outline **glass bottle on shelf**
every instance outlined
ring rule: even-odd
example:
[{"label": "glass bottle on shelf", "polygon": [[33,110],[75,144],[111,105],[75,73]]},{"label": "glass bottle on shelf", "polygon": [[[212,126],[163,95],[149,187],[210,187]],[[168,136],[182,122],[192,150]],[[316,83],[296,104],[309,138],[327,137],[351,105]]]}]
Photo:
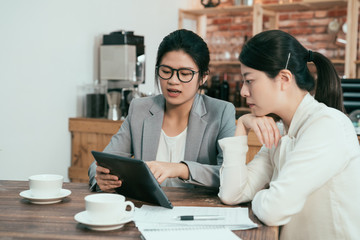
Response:
[{"label": "glass bottle on shelf", "polygon": [[229,85],[227,79],[227,73],[224,73],[223,81],[221,82],[220,87],[220,99],[227,101],[229,101]]},{"label": "glass bottle on shelf", "polygon": [[234,96],[234,106],[238,108],[241,107],[241,100],[240,85],[240,81],[236,81],[236,86]]},{"label": "glass bottle on shelf", "polygon": [[216,75],[211,78],[211,84],[209,89],[208,90],[208,95],[215,98],[220,99],[220,80],[219,75]]},{"label": "glass bottle on shelf", "polygon": [[199,92],[199,94],[208,95],[208,85],[206,80],[202,85],[199,86],[198,94]]}]

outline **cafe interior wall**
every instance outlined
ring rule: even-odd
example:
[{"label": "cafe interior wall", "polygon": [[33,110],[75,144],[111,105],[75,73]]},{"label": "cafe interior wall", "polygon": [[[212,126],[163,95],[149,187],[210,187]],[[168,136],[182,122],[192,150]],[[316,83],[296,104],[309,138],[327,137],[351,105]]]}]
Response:
[{"label": "cafe interior wall", "polygon": [[178,9],[193,7],[193,0],[134,0],[130,1],[120,0],[64,0],[58,1],[36,0],[0,0],[0,129],[0,180],[26,180],[30,175],[44,173],[62,174],[68,182],[68,169],[70,165],[71,149],[71,137],[68,127],[68,119],[79,115],[76,105],[79,86],[93,83],[98,77],[98,48],[101,41],[101,36],[120,29],[133,30],[136,34],[145,36],[146,54],[146,82],[139,90],[146,92],[154,92],[154,69],[157,47],[164,36],[177,28],[178,20]]}]

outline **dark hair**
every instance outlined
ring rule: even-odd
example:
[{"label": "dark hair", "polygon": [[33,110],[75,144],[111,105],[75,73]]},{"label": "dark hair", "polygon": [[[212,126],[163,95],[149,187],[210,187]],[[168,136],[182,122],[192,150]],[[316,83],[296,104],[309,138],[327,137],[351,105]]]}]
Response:
[{"label": "dark hair", "polygon": [[[343,98],[341,85],[341,81],[331,61],[323,55],[317,52],[313,52],[308,50],[301,45],[299,41],[289,34],[280,30],[271,30],[262,32],[254,36],[244,45],[239,57],[240,62],[249,67],[266,73],[270,78],[274,78],[282,70],[286,68],[294,74],[298,88],[309,91],[315,90],[315,99],[325,104],[330,107],[335,108],[345,113],[343,102]],[[316,83],[307,66],[307,62],[313,61],[317,70],[317,81]]]},{"label": "dark hair", "polygon": [[[164,38],[160,44],[157,52],[156,67],[160,65],[162,59],[165,54],[171,51],[177,51],[181,50],[191,56],[194,61],[199,69],[199,75],[198,82],[206,75],[208,75],[209,71],[210,54],[207,45],[202,38],[193,32],[185,29],[181,29],[173,32],[168,35]],[[156,83],[158,82],[157,76],[155,79]]]}]

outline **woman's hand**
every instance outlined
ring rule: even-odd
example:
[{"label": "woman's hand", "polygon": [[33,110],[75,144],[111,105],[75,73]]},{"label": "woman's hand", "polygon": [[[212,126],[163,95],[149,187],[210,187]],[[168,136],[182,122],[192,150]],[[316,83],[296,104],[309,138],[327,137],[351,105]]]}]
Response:
[{"label": "woman's hand", "polygon": [[119,180],[117,176],[109,174],[110,172],[110,170],[106,168],[99,166],[98,167],[97,165],[95,178],[100,189],[105,192],[114,192],[116,191],[114,190],[122,185],[122,181]]},{"label": "woman's hand", "polygon": [[189,170],[186,164],[182,163],[174,163],[155,161],[148,161],[150,162],[146,162],[146,163],[156,179],[160,185],[165,179],[170,178],[174,178],[178,177],[187,180],[189,177]]},{"label": "woman's hand", "polygon": [[274,144],[276,148],[281,137],[280,132],[273,118],[266,116],[258,117],[252,114],[245,114],[239,118],[237,122],[237,126],[235,136],[247,135],[249,130],[252,129],[255,133],[261,143],[265,145],[267,148],[271,149]]}]

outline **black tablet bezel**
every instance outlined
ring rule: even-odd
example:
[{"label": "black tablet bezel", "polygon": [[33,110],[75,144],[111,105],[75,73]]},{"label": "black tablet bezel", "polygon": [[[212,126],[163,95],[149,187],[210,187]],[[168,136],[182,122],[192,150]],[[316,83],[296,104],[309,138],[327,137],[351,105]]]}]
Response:
[{"label": "black tablet bezel", "polygon": [[127,197],[162,206],[166,208],[173,208],[172,204],[151,172],[147,165],[144,161],[138,159],[125,157],[117,155],[101,152],[95,151],[91,151],[98,165],[109,169],[111,174],[115,175],[119,177],[119,179],[123,181],[122,186],[116,189],[116,192]]}]

